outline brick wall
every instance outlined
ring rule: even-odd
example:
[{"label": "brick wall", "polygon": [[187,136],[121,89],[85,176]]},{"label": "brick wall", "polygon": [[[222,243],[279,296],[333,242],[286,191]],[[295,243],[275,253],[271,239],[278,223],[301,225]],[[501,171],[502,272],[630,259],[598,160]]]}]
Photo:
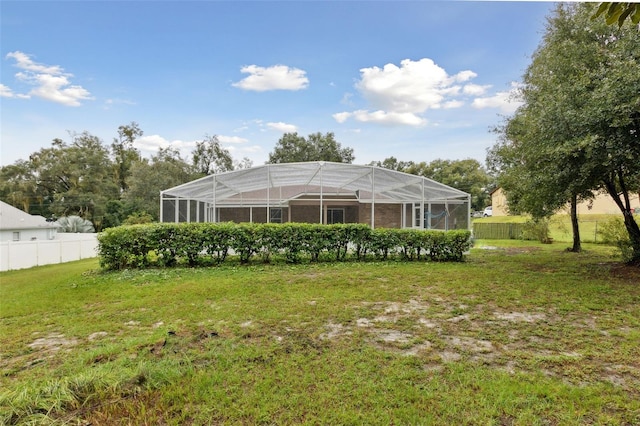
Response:
[{"label": "brick wall", "polygon": [[[375,204],[375,228],[401,228],[402,222],[402,204]],[[360,223],[371,224],[371,204],[361,204],[359,210]]]},{"label": "brick wall", "polygon": [[[400,228],[402,223],[402,204],[376,204],[375,209],[375,227]],[[330,205],[326,208],[344,209],[344,217],[345,223],[358,223],[371,224],[371,204],[349,205]],[[291,211],[291,221],[302,223],[319,223],[319,205],[294,205],[290,207]],[[223,222],[230,221],[238,223],[245,222],[250,222],[251,216],[249,207],[240,207],[238,208],[220,208],[218,221]],[[266,223],[266,208],[260,207],[254,207],[252,217],[254,223]],[[282,219],[283,223],[288,221],[289,213],[289,208],[282,208]],[[410,224],[410,208],[406,218]]]}]

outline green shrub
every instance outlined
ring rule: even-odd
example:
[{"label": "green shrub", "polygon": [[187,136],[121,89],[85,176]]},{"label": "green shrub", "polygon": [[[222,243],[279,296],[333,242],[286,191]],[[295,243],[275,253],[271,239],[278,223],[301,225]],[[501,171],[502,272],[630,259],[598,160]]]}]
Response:
[{"label": "green shrub", "polygon": [[257,253],[265,263],[276,257],[288,262],[317,261],[322,257],[334,261],[343,261],[351,254],[358,260],[365,260],[368,252],[380,260],[396,258],[404,260],[461,261],[470,244],[470,232],[466,230],[451,231],[392,229],[372,229],[362,224],[350,224],[328,225],[292,223],[281,224],[187,223],[154,223],[156,224],[122,226],[108,229],[98,235],[100,264],[103,269],[146,268],[151,266],[168,267],[179,265],[196,266],[221,264],[232,250],[242,264],[248,264]]},{"label": "green shrub", "polygon": [[203,235],[202,237],[203,249],[206,259],[213,261],[214,264],[219,264],[225,261],[230,249],[234,233],[235,225],[231,223],[222,223],[210,224],[203,224]]},{"label": "green shrub", "polygon": [[624,263],[633,260],[633,249],[629,235],[623,220],[621,217],[615,217],[606,221],[603,225],[599,226],[597,233],[602,238],[602,242],[605,244],[611,245],[616,247]]},{"label": "green shrub", "polygon": [[244,223],[234,227],[233,230],[230,247],[239,256],[241,263],[245,264],[248,263],[252,255],[258,252],[262,247],[262,241],[257,237],[256,233],[258,225],[249,223]]},{"label": "green shrub", "polygon": [[540,242],[544,244],[548,244],[552,242],[550,235],[549,226],[549,219],[545,218],[540,219],[535,219],[529,220],[523,225],[522,238],[524,240],[535,240]]},{"label": "green shrub", "polygon": [[396,229],[381,228],[377,228],[371,231],[371,237],[369,243],[369,247],[378,259],[383,260],[387,260],[390,253],[393,253],[400,243],[400,235]]}]

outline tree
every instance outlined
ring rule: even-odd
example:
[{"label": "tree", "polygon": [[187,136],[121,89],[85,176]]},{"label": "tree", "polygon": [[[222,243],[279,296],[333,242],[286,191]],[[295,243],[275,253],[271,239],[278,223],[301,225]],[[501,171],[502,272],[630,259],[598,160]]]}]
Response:
[{"label": "tree", "polygon": [[67,143],[60,139],[54,139],[51,148],[44,148],[30,156],[30,164],[37,188],[37,193],[50,213],[58,217],[63,216],[76,215],[93,222],[96,229],[100,229],[102,218],[105,212],[105,205],[108,200],[118,198],[118,186],[113,177],[113,170],[108,151],[103,145],[101,140],[87,132],[79,133],[71,133],[72,143]]},{"label": "tree", "polygon": [[253,162],[247,157],[243,157],[242,160],[236,161],[238,160],[234,160],[233,165],[234,165],[233,170],[247,169],[253,167]]},{"label": "tree", "polygon": [[606,23],[609,25],[616,23],[621,27],[625,22],[629,18],[633,24],[637,25],[640,24],[640,3],[630,2],[602,2],[596,12],[591,19],[595,19],[604,14]]},{"label": "tree", "polygon": [[428,178],[471,194],[471,207],[475,210],[482,210],[488,203],[488,193],[487,188],[490,181],[490,177],[480,163],[474,159],[450,160],[436,159],[429,163],[422,162],[413,164],[406,169],[407,173],[415,174]]},{"label": "tree", "polygon": [[149,160],[144,160],[133,165],[130,176],[127,182],[129,189],[123,196],[125,202],[133,212],[150,214],[154,220],[159,220],[160,191],[185,183],[198,177],[198,173],[194,172],[193,167],[184,160],[176,149],[169,147],[160,150]]},{"label": "tree", "polygon": [[352,163],[354,159],[352,148],[342,148],[341,144],[336,141],[333,133],[329,132],[323,135],[319,132],[310,134],[306,140],[303,136],[299,136],[297,133],[285,133],[279,140],[271,154],[270,152],[268,163],[274,164],[281,163],[316,161],[324,161],[348,163]]},{"label": "tree", "polygon": [[492,161],[501,170],[500,181],[511,201],[535,215],[546,214],[571,201],[590,196],[596,191],[605,191],[611,196],[623,215],[631,246],[629,263],[640,265],[640,231],[630,207],[629,191],[637,192],[640,173],[640,69],[640,32],[630,27],[614,28],[590,19],[594,11],[593,4],[560,4],[549,19],[545,34],[523,78],[521,97],[523,104],[499,131],[503,138],[490,154]]},{"label": "tree", "polygon": [[384,159],[383,161],[374,161],[369,163],[369,165],[388,169],[402,172],[406,172],[406,171],[410,166],[414,165],[413,161],[400,161],[396,159],[396,158],[392,156]]},{"label": "tree", "polygon": [[89,221],[78,216],[73,215],[59,218],[56,222],[61,228],[58,228],[59,232],[66,233],[91,233],[95,232],[93,224]]},{"label": "tree", "polygon": [[140,161],[140,153],[133,145],[136,139],[143,135],[143,131],[141,130],[136,122],[132,122],[128,125],[121,125],[118,129],[118,138],[114,138],[111,149],[114,160],[115,171],[115,175],[121,191],[125,192],[128,188],[126,181],[131,172],[131,168],[134,162]]},{"label": "tree", "polygon": [[371,165],[421,176],[428,178],[471,194],[471,207],[475,210],[482,210],[486,206],[489,195],[487,189],[491,179],[487,172],[478,161],[473,159],[455,160],[450,160],[436,159],[429,163],[425,162],[416,163],[412,161],[399,161],[394,157],[389,157],[380,162],[372,162]]},{"label": "tree", "polygon": [[43,215],[41,198],[38,194],[38,189],[32,167],[30,161],[18,160],[16,163],[2,167],[0,170],[0,197],[10,204],[17,207],[30,214],[37,214],[47,216],[46,211]]},{"label": "tree", "polygon": [[206,136],[203,141],[196,142],[196,146],[192,153],[192,163],[196,172],[202,175],[207,175],[225,172],[234,170],[234,164],[233,159],[229,151],[221,147],[217,135],[212,136]]}]

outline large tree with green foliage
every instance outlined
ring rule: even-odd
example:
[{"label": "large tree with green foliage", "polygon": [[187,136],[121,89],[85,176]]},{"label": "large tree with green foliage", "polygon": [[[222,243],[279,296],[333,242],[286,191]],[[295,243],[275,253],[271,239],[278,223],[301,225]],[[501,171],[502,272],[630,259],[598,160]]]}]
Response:
[{"label": "large tree with green foliage", "polygon": [[449,160],[437,159],[428,163],[424,162],[414,163],[407,168],[405,172],[422,176],[471,194],[471,199],[472,209],[477,210],[483,209],[488,204],[488,192],[487,188],[490,182],[490,177],[480,163],[476,159]]},{"label": "large tree with green foliage", "polygon": [[192,153],[192,163],[196,172],[202,175],[207,175],[225,172],[234,170],[234,164],[233,159],[229,151],[221,146],[217,136],[207,136],[201,141],[196,142],[196,146]]},{"label": "large tree with green foliage", "polygon": [[437,159],[430,162],[399,161],[394,156],[386,158],[382,161],[372,162],[369,164],[380,167],[425,177],[455,188],[468,193],[472,195],[471,208],[475,210],[482,210],[488,203],[489,194],[487,189],[490,183],[491,178],[486,171],[478,161],[474,159],[452,160]]},{"label": "large tree with green foliage", "polygon": [[511,204],[538,216],[552,212],[564,204],[600,191],[607,192],[622,212],[631,247],[629,263],[640,264],[640,230],[631,210],[629,193],[638,191],[640,170],[640,87],[640,31],[629,26],[613,27],[592,18],[595,8],[593,4],[560,4],[549,18],[545,34],[524,76],[521,97],[523,104],[499,130],[502,139],[490,152],[490,162],[501,172],[499,182],[507,193]]},{"label": "large tree with green foliage", "polygon": [[208,138],[198,143],[192,153],[193,165],[186,162],[174,148],[161,149],[150,160],[142,158],[134,143],[144,133],[136,122],[118,127],[118,136],[108,148],[101,139],[87,132],[71,134],[70,143],[56,137],[51,145],[31,154],[28,160],[19,160],[12,164],[0,168],[0,199],[29,213],[42,215],[49,218],[76,215],[92,222],[96,230],[121,225],[131,215],[136,220],[150,216],[157,220],[159,207],[159,191],[180,184],[209,173],[216,173],[250,166],[251,162],[246,158],[239,162],[234,161],[228,150],[222,148],[215,137]]},{"label": "large tree with green foliage", "polygon": [[319,132],[308,135],[307,139],[295,133],[286,133],[280,138],[273,151],[269,155],[268,163],[274,164],[279,163],[285,163],[315,161],[324,161],[348,163],[352,163],[354,159],[353,153],[353,149],[348,147],[343,148],[340,143],[336,141],[333,133],[329,132],[323,135]]},{"label": "large tree with green foliage", "polygon": [[50,212],[57,217],[63,216],[76,215],[92,221],[99,230],[107,200],[119,197],[117,184],[113,177],[113,170],[108,151],[99,138],[87,132],[78,134],[71,133],[72,142],[68,143],[60,139],[54,139],[51,147],[42,149],[31,155],[29,162],[37,187],[37,193]]},{"label": "large tree with green foliage", "polygon": [[640,24],[640,3],[634,2],[602,2],[596,12],[592,17],[592,19],[596,19],[602,15],[604,15],[606,23],[610,25],[617,23],[619,27],[623,25],[628,18],[632,23],[636,25]]},{"label": "large tree with green foliage", "polygon": [[131,124],[118,126],[118,137],[114,139],[111,145],[111,149],[114,161],[115,175],[121,191],[125,192],[128,188],[126,181],[130,175],[132,166],[136,161],[140,161],[140,152],[134,146],[135,140],[143,135],[143,132],[135,121],[130,123]]},{"label": "large tree with green foliage", "polygon": [[46,216],[46,211],[43,215],[42,199],[39,193],[36,179],[30,161],[22,160],[18,160],[13,164],[5,166],[0,169],[0,198],[6,202],[23,210],[32,214],[36,214]]},{"label": "large tree with green foliage", "polygon": [[150,160],[145,159],[134,164],[127,183],[129,190],[124,194],[123,199],[133,212],[144,212],[150,214],[154,220],[159,220],[160,191],[182,184],[201,176],[188,162],[184,160],[176,149],[169,147],[160,150],[156,155],[152,156]]}]

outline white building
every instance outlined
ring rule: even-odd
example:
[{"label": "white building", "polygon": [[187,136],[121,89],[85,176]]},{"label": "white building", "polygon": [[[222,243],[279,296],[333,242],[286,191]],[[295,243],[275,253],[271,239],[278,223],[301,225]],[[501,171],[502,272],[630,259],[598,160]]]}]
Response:
[{"label": "white building", "polygon": [[9,241],[22,241],[51,240],[55,239],[59,225],[53,223],[47,222],[45,218],[40,216],[31,215],[0,200],[0,242]]}]

